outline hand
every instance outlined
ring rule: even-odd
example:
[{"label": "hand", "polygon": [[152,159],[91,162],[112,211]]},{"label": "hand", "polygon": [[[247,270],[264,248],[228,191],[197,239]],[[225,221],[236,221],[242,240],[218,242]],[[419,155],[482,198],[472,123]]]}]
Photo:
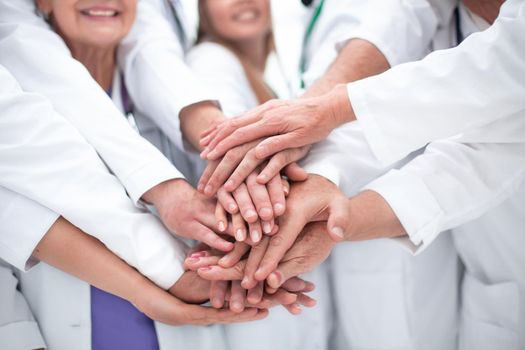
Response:
[{"label": "hand", "polygon": [[[255,154],[255,147],[264,139],[259,139],[234,147],[227,151],[221,159],[209,161],[208,165],[202,175],[197,188],[206,195],[210,196],[215,195],[218,189],[222,186],[229,192],[233,192],[237,187],[241,185],[252,172],[262,165],[262,169],[257,178],[257,182],[261,184],[266,184],[274,177],[280,174],[280,171],[289,165],[303,158],[309,151],[309,146],[287,149],[275,155],[263,167],[262,163],[267,161],[263,158],[258,158]],[[292,179],[296,181],[305,180],[304,179]]]},{"label": "hand", "polygon": [[327,94],[317,97],[288,101],[272,100],[248,112],[241,117],[227,120],[205,133],[200,145],[206,146],[201,156],[210,160],[216,160],[234,147],[263,137],[271,136],[256,147],[255,156],[260,159],[264,159],[282,150],[310,145],[324,139],[333,129],[347,121],[353,113],[348,97],[345,85],[340,85]]},{"label": "hand", "polygon": [[309,272],[326,260],[336,243],[328,236],[325,222],[317,222],[308,224],[301,233],[292,247],[280,262],[276,270],[270,274],[266,280],[267,285],[274,289],[280,288],[285,282],[296,276]]},{"label": "hand", "polygon": [[164,182],[156,186],[145,194],[143,198],[155,206],[162,221],[171,232],[177,235],[189,238],[203,242],[216,249],[223,251],[228,251],[233,249],[233,244],[220,237],[214,230],[216,225],[215,216],[215,201],[199,193],[194,189],[184,179],[176,179]]},{"label": "hand", "polygon": [[[331,220],[329,218],[330,213],[337,207],[338,213],[344,212],[347,204],[348,200],[333,183],[320,176],[314,175],[310,175],[306,181],[292,185],[287,203],[287,212],[280,218],[279,225],[279,231],[271,237],[268,247],[259,259],[261,261],[259,266],[254,273],[254,278],[258,281],[263,281],[275,270],[286,253],[292,246],[303,229],[310,222]],[[332,228],[331,234],[340,235],[344,234],[339,229],[335,230]],[[341,218],[340,214],[336,217]]]},{"label": "hand", "polygon": [[135,294],[131,301],[138,309],[154,320],[171,325],[183,325],[187,324],[198,325],[206,325],[213,324],[242,322],[258,320],[265,318],[269,312],[265,309],[247,308],[241,313],[235,313],[230,310],[219,310],[212,308],[186,304],[170,294],[154,285],[148,280],[144,278],[135,288]]},{"label": "hand", "polygon": [[210,282],[200,277],[196,272],[192,271],[186,271],[179,279],[169,290],[170,294],[174,295],[179,299],[186,303],[191,304],[201,304],[208,301],[210,290]]}]

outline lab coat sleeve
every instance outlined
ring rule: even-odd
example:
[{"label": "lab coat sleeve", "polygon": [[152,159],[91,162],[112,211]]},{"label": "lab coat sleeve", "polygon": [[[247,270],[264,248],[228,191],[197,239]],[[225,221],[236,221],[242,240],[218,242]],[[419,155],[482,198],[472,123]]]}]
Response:
[{"label": "lab coat sleeve", "polygon": [[14,274],[13,268],[1,260],[0,261],[0,349],[21,350],[47,348],[39,328],[38,324],[34,318],[27,302],[24,296],[18,289],[18,281]]},{"label": "lab coat sleeve", "polygon": [[[82,137],[78,131],[53,110],[51,105],[44,97],[31,93],[23,93],[15,81],[0,66],[0,165],[0,185],[31,199],[63,217],[82,230],[98,239],[117,255],[161,287],[167,288],[173,285],[183,272],[182,263],[185,256],[185,246],[168,232],[156,217],[135,207],[116,178],[110,174],[94,150]],[[21,266],[31,245],[36,245],[42,236],[41,223],[35,224],[33,236],[19,235],[19,230],[9,230],[2,222],[1,240],[9,245],[14,252],[23,248],[23,252],[15,257],[17,266]],[[1,216],[7,215],[6,220],[26,220],[26,224],[20,223],[11,225],[13,229],[24,228],[39,217],[29,216],[36,208],[30,203],[20,200],[12,202],[13,206],[2,207]],[[17,247],[17,241],[24,241]]]},{"label": "lab coat sleeve", "polygon": [[[357,118],[375,155],[384,163],[389,163],[402,158],[412,151],[420,148],[432,141],[449,137],[467,130],[472,130],[525,109],[525,63],[522,58],[522,54],[525,49],[525,41],[523,37],[525,30],[525,4],[519,0],[508,0],[503,6],[496,22],[487,30],[471,35],[456,48],[433,52],[421,61],[399,65],[380,75],[348,84],[348,94]],[[507,135],[499,135],[504,143]]]},{"label": "lab coat sleeve", "polygon": [[[514,117],[522,122],[518,132],[522,135],[522,141],[514,143],[464,143],[462,136],[434,142],[428,145],[422,154],[400,169],[393,169],[383,176],[366,185],[365,189],[376,191],[388,202],[408,234],[411,244],[406,240],[407,245],[416,253],[423,251],[441,232],[458,226],[480,216],[491,208],[495,207],[515,192],[525,177],[525,114]],[[498,125],[489,125],[483,128],[486,133],[491,133]],[[465,139],[474,139],[473,135],[465,135]],[[494,123],[507,123],[506,119]]]},{"label": "lab coat sleeve", "polygon": [[175,145],[184,150],[183,140],[180,128],[179,113],[185,107],[198,102],[207,101],[215,101],[215,97],[187,66],[184,57],[184,51],[176,35],[173,22],[173,15],[167,1],[161,0],[145,0],[139,1],[136,21],[131,31],[121,44],[118,56],[120,66],[123,70],[128,90],[138,111],[153,120],[170,139]]},{"label": "lab coat sleeve", "polygon": [[87,70],[77,61],[73,59],[61,38],[48,28],[46,23],[34,13],[34,0],[11,1],[7,0],[0,0],[0,64],[4,65],[17,80],[25,91],[42,93],[51,101],[55,110],[68,119],[97,151],[100,156],[123,184],[136,204],[145,192],[161,182],[182,176],[158,150],[134,131],[106,94],[92,78]]},{"label": "lab coat sleeve", "polygon": [[2,203],[0,210],[0,258],[17,268],[23,271],[27,271],[39,262],[32,258],[33,251],[39,242],[58,218],[58,214],[23,196],[4,187],[0,186],[0,203]]},{"label": "lab coat sleeve", "polygon": [[[353,8],[360,7],[360,11],[354,11],[357,21],[346,33],[341,33],[337,41],[336,47],[341,48],[351,39],[363,39],[375,45],[383,54],[391,66],[423,58],[429,51],[431,41],[438,29],[450,21],[456,1],[452,0],[429,1],[425,0],[372,0],[367,2],[357,1],[348,1],[348,10],[351,14]],[[340,7],[346,1],[338,1]]]}]

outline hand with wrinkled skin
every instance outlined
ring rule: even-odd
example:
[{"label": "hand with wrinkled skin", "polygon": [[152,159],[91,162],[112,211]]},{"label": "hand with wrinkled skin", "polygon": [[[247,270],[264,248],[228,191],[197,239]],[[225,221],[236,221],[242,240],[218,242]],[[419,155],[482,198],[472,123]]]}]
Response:
[{"label": "hand with wrinkled skin", "polygon": [[285,150],[310,145],[325,139],[333,129],[355,118],[347,93],[345,85],[339,85],[329,92],[320,96],[287,101],[279,100],[273,100],[251,110],[237,118],[226,120],[205,132],[201,138],[201,145],[206,147],[201,154],[202,157],[211,160],[216,160],[234,147],[264,137],[269,137],[258,144],[255,150],[255,156],[259,159],[264,159],[272,155]]}]

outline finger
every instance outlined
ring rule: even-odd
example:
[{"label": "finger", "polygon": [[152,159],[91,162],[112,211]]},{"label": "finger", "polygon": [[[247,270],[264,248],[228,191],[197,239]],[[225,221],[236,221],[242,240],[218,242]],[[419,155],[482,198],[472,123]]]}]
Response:
[{"label": "finger", "polygon": [[185,258],[184,265],[183,265],[185,269],[188,269],[193,271],[197,271],[199,268],[207,266],[217,265],[219,261],[220,257],[218,256],[211,256],[209,257],[190,257],[186,259]]},{"label": "finger", "polygon": [[262,236],[262,232],[261,225],[259,221],[257,221],[253,223],[249,223],[250,238],[255,245],[261,240]]},{"label": "finger", "polygon": [[234,191],[240,184],[244,182],[247,178],[263,161],[256,158],[253,151],[248,151],[245,156],[233,172],[225,183],[224,186],[227,191]]},{"label": "finger", "polygon": [[194,238],[199,241],[203,242],[211,247],[224,252],[228,252],[233,249],[233,243],[229,242],[215,233],[204,225],[197,225],[195,229],[195,234]]},{"label": "finger", "polygon": [[232,250],[234,248],[233,243],[227,241],[208,228],[202,225],[196,225],[194,238],[199,241],[203,242],[209,246],[218,250],[227,252]]},{"label": "finger", "polygon": [[[214,171],[209,178],[204,189],[204,193],[209,196],[214,195],[219,187],[223,185],[231,174],[237,169],[239,164],[242,162],[245,155],[250,148],[246,145],[234,148],[228,151],[220,161]],[[234,188],[225,188],[229,191],[233,191]]]},{"label": "finger", "polygon": [[295,182],[305,181],[308,177],[308,176],[307,172],[303,169],[296,163],[294,162],[287,166],[284,170],[284,174],[291,180]]},{"label": "finger", "polygon": [[270,287],[274,288],[278,288],[282,286],[286,281],[301,274],[306,272],[305,267],[301,264],[295,259],[288,260],[290,261],[281,262],[277,268],[274,272],[270,273],[266,280],[266,282]]},{"label": "finger", "polygon": [[213,281],[211,282],[210,291],[210,299],[211,305],[215,308],[219,309],[223,307],[225,299],[227,289],[229,285],[229,282],[225,281]]},{"label": "finger", "polygon": [[297,315],[301,314],[302,310],[299,304],[297,303],[291,303],[293,304],[283,305],[283,306],[289,313],[293,315]]},{"label": "finger", "polygon": [[330,212],[327,224],[327,229],[330,236],[335,242],[339,242],[345,240],[345,235],[346,229],[349,224],[350,216],[347,208],[345,202],[348,200],[345,198],[341,200],[335,200],[330,206]]},{"label": "finger", "polygon": [[[261,219],[265,221],[269,221],[273,220],[273,213],[272,204],[270,201],[270,196],[267,189],[265,185],[262,185],[256,182],[257,174],[253,171],[246,180],[246,184],[250,197],[256,208],[258,214]],[[269,234],[271,231],[271,227],[268,232]],[[279,182],[279,186],[282,190],[282,188]]]},{"label": "finger", "polygon": [[234,233],[235,239],[239,242],[241,242],[245,240],[247,236],[247,233],[246,224],[240,213],[238,213],[232,215],[232,225]]},{"label": "finger", "polygon": [[260,282],[253,288],[248,290],[247,295],[247,300],[249,304],[255,305],[261,302],[264,292],[264,282]]},{"label": "finger", "polygon": [[274,272],[287,251],[292,246],[300,232],[301,232],[305,224],[305,219],[298,213],[291,214],[282,216],[280,220],[280,229],[275,235],[271,237],[269,246],[264,256],[258,269],[255,274],[255,278],[260,281],[266,279],[270,273]]},{"label": "finger", "polygon": [[216,204],[215,215],[217,222],[217,227],[220,233],[226,231],[227,225],[228,224],[227,213],[219,201]]},{"label": "finger", "polygon": [[217,192],[217,198],[220,203],[225,210],[230,214],[234,214],[238,212],[238,207],[236,202],[232,195],[223,188],[220,188]]},{"label": "finger", "polygon": [[[272,136],[267,138],[263,141],[256,147],[255,152],[256,157],[260,159],[264,159],[269,157],[281,151],[288,149],[300,147],[307,145],[303,139],[303,138],[293,132],[289,132],[289,133]],[[261,128],[261,133],[265,128]]]},{"label": "finger", "polygon": [[316,301],[316,300],[303,293],[298,293],[297,296],[297,303],[299,303],[299,304],[310,308],[315,306],[317,302]]},{"label": "finger", "polygon": [[278,289],[275,293],[270,296],[266,297],[270,298],[279,304],[284,305],[288,305],[296,302],[297,300],[297,295],[293,293],[288,292],[282,289]]},{"label": "finger", "polygon": [[[275,101],[269,101],[245,113],[242,116],[228,120],[220,125],[217,132],[204,151],[207,155],[216,148],[217,144],[218,144],[228,138],[230,142],[235,140],[231,138],[232,133],[237,129],[244,127],[257,122],[261,119],[263,113],[275,107],[276,103]],[[224,146],[228,146],[228,141]],[[237,145],[245,142],[241,142],[236,144]]]},{"label": "finger", "polygon": [[291,292],[310,292],[314,290],[316,286],[312,283],[308,281],[304,281],[303,279],[297,277],[293,277],[284,282],[281,287],[282,288]]},{"label": "finger", "polygon": [[219,165],[220,161],[209,161],[200,178],[197,186],[197,190],[202,193],[204,193],[205,187],[209,180],[211,176],[214,172],[217,166]]},{"label": "finger", "polygon": [[[206,156],[208,160],[214,160],[219,158],[232,148],[258,139],[273,133],[273,126],[266,124],[261,121],[259,121],[252,124],[241,127],[232,132],[228,137],[216,144],[210,152]],[[257,159],[264,159],[263,157],[258,157],[256,152]],[[211,150],[211,145],[212,141],[209,146]]]},{"label": "finger", "polygon": [[199,276],[207,280],[213,281],[216,280],[241,280],[244,276],[245,261],[241,261],[230,268],[224,268],[218,265],[199,268],[197,272]]},{"label": "finger", "polygon": [[270,241],[269,237],[265,236],[260,243],[252,247],[245,266],[244,273],[244,277],[242,281],[242,285],[245,289],[249,289],[254,288],[258,281],[254,278],[255,272],[258,268],[263,257],[268,247]]},{"label": "finger", "polygon": [[281,177],[278,173],[267,183],[266,187],[267,187],[271,203],[276,217],[284,214],[286,208],[285,203],[285,195]]},{"label": "finger", "polygon": [[232,281],[231,284],[230,308],[233,312],[239,313],[243,311],[245,306],[246,292],[241,286],[239,281]]},{"label": "finger", "polygon": [[201,325],[218,324],[229,323],[244,322],[258,320],[265,318],[268,314],[267,310],[263,310],[254,308],[247,308],[241,313],[236,313],[230,310],[221,309],[219,310],[212,308],[194,305],[183,305],[180,309],[184,311],[182,319],[175,323],[178,324],[186,324]]},{"label": "finger", "polygon": [[235,201],[236,201],[242,216],[248,223],[252,223],[257,221],[258,217],[257,213],[251,199],[247,187],[243,182],[233,193]]},{"label": "finger", "polygon": [[192,247],[187,253],[187,256],[190,256],[197,253],[200,255],[204,256],[206,252],[210,250],[211,248],[205,244],[201,242],[199,242],[196,246]]},{"label": "finger", "polygon": [[260,173],[257,179],[258,183],[265,184],[272,178],[277,175],[288,165],[303,158],[308,152],[309,148],[307,147],[299,147],[285,150],[273,155],[268,163]]},{"label": "finger", "polygon": [[234,242],[234,249],[230,252],[222,257],[218,262],[221,267],[228,268],[233,266],[238,263],[245,254],[250,250],[250,246],[244,242]]}]

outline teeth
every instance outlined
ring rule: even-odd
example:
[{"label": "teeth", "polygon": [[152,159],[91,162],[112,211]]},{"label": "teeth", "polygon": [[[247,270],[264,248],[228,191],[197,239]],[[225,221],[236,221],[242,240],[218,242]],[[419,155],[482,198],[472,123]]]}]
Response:
[{"label": "teeth", "polygon": [[257,15],[256,11],[250,10],[239,13],[236,17],[240,20],[246,20],[246,21],[255,19],[257,16]]},{"label": "teeth", "polygon": [[112,17],[116,15],[117,13],[117,11],[113,10],[86,10],[88,11],[84,11],[87,15],[97,17]]}]

